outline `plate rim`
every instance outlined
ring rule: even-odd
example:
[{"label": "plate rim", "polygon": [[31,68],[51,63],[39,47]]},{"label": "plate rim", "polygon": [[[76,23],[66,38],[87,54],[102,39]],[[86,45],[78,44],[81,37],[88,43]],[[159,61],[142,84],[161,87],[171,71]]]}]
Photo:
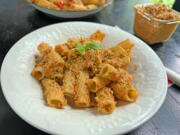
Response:
[{"label": "plate rim", "polygon": [[[22,37],[16,42],[15,42],[9,50],[4,58],[3,62],[2,63],[1,69],[1,73],[0,77],[1,83],[2,92],[8,104],[13,111],[24,121],[30,125],[44,132],[52,134],[62,134],[55,131],[52,131],[44,128],[35,123],[34,123],[24,116],[26,115],[21,115],[13,104],[11,104],[7,94],[5,91],[6,91],[4,87],[5,87],[3,83],[3,72],[5,67],[4,66],[7,58],[10,53],[16,45],[17,44],[23,39],[36,32],[46,28],[58,25],[77,23],[84,23],[89,24],[102,25],[102,26],[114,28],[116,26],[112,26],[104,24],[96,23],[92,22],[80,21],[73,21],[69,22],[57,23],[45,26],[37,29],[27,34]],[[164,69],[163,68],[165,75],[164,73],[165,82],[164,87],[164,93],[162,95],[161,100],[156,108],[153,109],[148,116],[131,127],[131,129],[120,132],[120,130],[118,130],[119,134],[124,134],[129,132],[137,128],[146,122],[154,116],[158,111],[161,107],[164,102],[165,98],[167,94],[167,90],[168,86],[167,81],[166,82],[165,80],[167,80],[167,76],[166,73],[165,68],[161,60],[158,55],[154,52],[152,48],[150,47],[143,41],[137,37],[130,33],[125,31],[126,30],[119,29],[122,31],[131,36],[136,38],[138,41],[142,42],[147,45],[146,47],[150,49],[156,56],[159,60],[159,61],[162,65]]]}]

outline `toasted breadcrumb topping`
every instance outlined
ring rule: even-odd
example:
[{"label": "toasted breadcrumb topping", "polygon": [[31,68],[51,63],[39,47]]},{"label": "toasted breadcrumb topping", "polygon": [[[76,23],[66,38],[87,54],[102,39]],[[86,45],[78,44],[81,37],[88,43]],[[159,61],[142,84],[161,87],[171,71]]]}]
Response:
[{"label": "toasted breadcrumb topping", "polygon": [[137,9],[140,10],[144,13],[147,13],[148,14],[152,17],[163,20],[167,20],[180,19],[180,14],[174,10],[169,8],[164,5],[160,4],[152,4],[150,5],[142,6]]}]

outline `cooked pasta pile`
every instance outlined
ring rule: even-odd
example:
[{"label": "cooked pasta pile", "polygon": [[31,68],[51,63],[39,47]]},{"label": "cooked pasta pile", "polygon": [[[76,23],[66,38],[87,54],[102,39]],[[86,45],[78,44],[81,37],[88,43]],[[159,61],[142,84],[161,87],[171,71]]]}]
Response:
[{"label": "cooked pasta pile", "polygon": [[56,45],[54,49],[46,43],[42,43],[37,47],[41,55],[35,55],[35,66],[31,74],[42,86],[45,100],[47,105],[53,107],[62,108],[72,101],[71,106],[78,108],[96,107],[98,111],[104,114],[109,114],[113,112],[116,106],[117,101],[135,102],[138,96],[138,91],[131,85],[132,77],[127,71],[126,68],[130,63],[132,55],[131,48],[135,45],[128,39],[121,42],[115,46],[109,49],[102,49],[101,44],[102,41],[105,37],[105,33],[99,30],[98,30],[87,38],[82,38],[78,39],[74,38],[69,38],[67,43]]},{"label": "cooked pasta pile", "polygon": [[77,11],[82,10],[87,10],[94,9],[100,6],[103,6],[106,2],[106,0],[31,0],[29,1],[41,7],[48,8],[48,9],[61,10],[70,10],[74,11],[73,10]]}]

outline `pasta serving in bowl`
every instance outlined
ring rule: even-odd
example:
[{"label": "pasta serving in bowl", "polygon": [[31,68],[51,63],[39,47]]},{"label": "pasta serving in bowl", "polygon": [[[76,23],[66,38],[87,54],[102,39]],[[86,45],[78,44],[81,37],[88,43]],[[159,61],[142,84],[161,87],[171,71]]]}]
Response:
[{"label": "pasta serving in bowl", "polygon": [[33,126],[51,134],[71,135],[75,133],[79,135],[97,135],[124,134],[138,127],[152,117],[158,110],[162,104],[166,96],[167,88],[167,76],[163,64],[151,48],[138,38],[122,30],[115,27],[100,24],[84,22],[69,22],[50,25],[30,33],[15,43],[6,56],[3,62],[1,70],[1,84],[4,95],[8,103],[16,113],[20,117]]},{"label": "pasta serving in bowl", "polygon": [[48,15],[48,16],[52,16],[57,18],[77,18],[84,17],[96,14],[98,12],[99,12],[106,7],[112,4],[113,2],[113,0],[27,0],[29,4],[38,10]]},{"label": "pasta serving in bowl", "polygon": [[42,86],[44,90],[44,95],[47,105],[52,107],[61,108],[67,105],[67,100],[70,97],[73,102],[73,106],[77,108],[97,107],[98,111],[104,114],[109,114],[113,112],[115,108],[117,99],[118,100],[126,101],[130,103],[135,102],[138,96],[138,91],[131,85],[132,77],[127,71],[126,68],[130,63],[132,55],[131,48],[135,45],[128,39],[121,42],[117,45],[109,49],[104,49],[101,47],[101,43],[105,36],[105,34],[100,29],[95,32],[87,38],[82,38],[78,39],[74,38],[69,38],[67,43],[56,45],[54,49],[46,43],[41,43],[38,47],[41,56],[35,56],[35,66],[31,74]]},{"label": "pasta serving in bowl", "polygon": [[74,11],[89,10],[97,8],[100,6],[104,6],[107,0],[31,0],[29,1],[41,7],[55,10],[69,10]]}]

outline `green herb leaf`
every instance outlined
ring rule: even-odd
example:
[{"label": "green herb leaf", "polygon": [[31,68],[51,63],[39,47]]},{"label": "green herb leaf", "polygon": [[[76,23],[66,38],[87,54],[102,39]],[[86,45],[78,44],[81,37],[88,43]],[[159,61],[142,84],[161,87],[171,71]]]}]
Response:
[{"label": "green herb leaf", "polygon": [[90,42],[86,44],[85,47],[80,43],[77,44],[76,48],[80,53],[81,54],[85,54],[85,51],[88,50],[92,49],[95,50],[103,48],[101,46],[101,45],[95,42]]},{"label": "green herb leaf", "polygon": [[103,48],[101,46],[101,45],[95,42],[90,42],[86,44],[85,48],[86,50],[91,49],[95,50]]},{"label": "green herb leaf", "polygon": [[81,54],[85,54],[85,50],[84,46],[80,43],[78,43],[76,47],[76,48],[80,53]]}]

